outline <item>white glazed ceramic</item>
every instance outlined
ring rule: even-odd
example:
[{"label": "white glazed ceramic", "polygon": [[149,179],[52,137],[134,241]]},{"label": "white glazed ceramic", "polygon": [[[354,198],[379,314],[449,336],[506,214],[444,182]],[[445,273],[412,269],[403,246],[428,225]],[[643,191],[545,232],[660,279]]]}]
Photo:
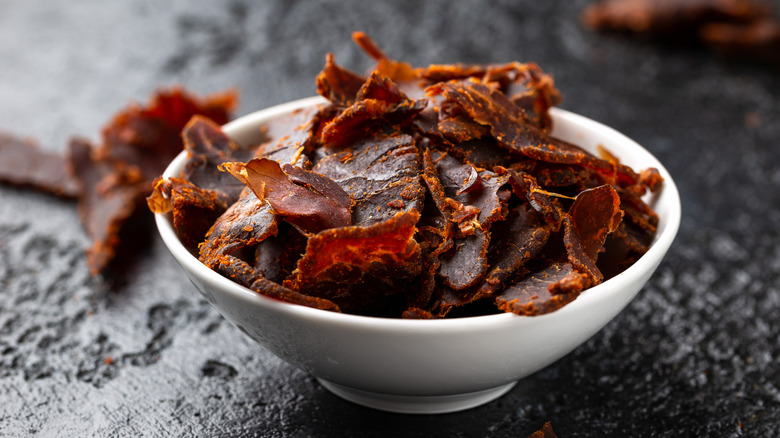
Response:
[{"label": "white glazed ceramic", "polygon": [[[681,213],[679,194],[670,174],[651,154],[627,137],[604,125],[560,109],[553,109],[554,135],[594,151],[598,145],[603,145],[624,163],[636,169],[656,167],[666,181],[661,192],[647,199],[660,217],[656,240],[648,252],[629,269],[602,284],[585,291],[574,301],[554,313],[533,317],[502,314],[467,318],[436,320],[406,320],[369,317],[335,313],[281,302],[255,293],[205,267],[178,241],[168,215],[158,214],[156,220],[162,239],[193,284],[225,318],[254,340],[283,359],[316,377],[325,388],[350,401],[382,410],[407,413],[438,413],[458,411],[486,403],[506,393],[518,380],[539,370],[570,352],[598,331],[627,305],[651,276],[670,246],[678,230]],[[260,125],[266,120],[323,101],[317,97],[280,105],[242,117],[224,126],[224,131],[239,143],[250,144],[258,138]],[[170,165],[163,176],[176,176],[186,161],[186,153],[182,153]]]}]

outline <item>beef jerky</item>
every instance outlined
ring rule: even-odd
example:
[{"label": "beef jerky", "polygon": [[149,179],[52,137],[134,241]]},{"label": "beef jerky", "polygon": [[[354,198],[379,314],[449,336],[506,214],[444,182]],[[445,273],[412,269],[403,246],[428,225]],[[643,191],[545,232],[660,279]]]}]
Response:
[{"label": "beef jerky", "polygon": [[304,294],[323,298],[333,301],[345,312],[364,314],[400,314],[405,303],[404,293],[416,280],[420,273],[420,248],[414,237],[415,227],[420,215],[416,210],[399,213],[389,220],[366,227],[354,226],[325,230],[309,238],[306,250],[291,278],[283,285]]},{"label": "beef jerky", "polygon": [[358,91],[364,83],[365,79],[348,70],[344,69],[336,64],[334,58],[333,54],[326,54],[326,65],[316,78],[317,92],[335,105],[345,107],[351,105],[355,100]]},{"label": "beef jerky", "polygon": [[319,136],[318,131],[325,120],[331,119],[335,110],[333,106],[315,105],[314,106],[295,110],[291,114],[276,118],[266,123],[263,127],[262,132],[270,140],[260,145],[257,149],[254,156],[258,158],[263,157],[276,161],[281,165],[290,164],[309,169],[311,165],[308,155],[312,153],[317,145]]},{"label": "beef jerky", "polygon": [[179,238],[184,246],[192,250],[204,239],[208,230],[216,220],[229,206],[233,201],[222,192],[201,188],[189,181],[181,178],[173,177],[167,180],[159,179],[155,181],[152,194],[147,199],[147,203],[152,213],[172,213],[172,222]]},{"label": "beef jerky", "polygon": [[278,233],[274,236],[269,236],[257,245],[255,250],[254,267],[262,277],[277,283],[281,283],[290,276],[302,254],[305,253],[307,238],[293,227],[284,223],[280,223]]},{"label": "beef jerky", "polygon": [[558,438],[553,429],[550,422],[546,422],[541,429],[536,431],[529,435],[529,438]]},{"label": "beef jerky", "polygon": [[169,163],[183,148],[180,132],[190,118],[197,114],[203,114],[216,121],[224,123],[235,104],[235,96],[231,93],[219,94],[201,100],[189,95],[178,87],[168,91],[159,91],[148,106],[132,105],[115,115],[103,131],[101,144],[94,146],[83,140],[75,139],[69,145],[68,167],[78,180],[80,187],[78,207],[82,223],[93,243],[87,251],[87,260],[91,273],[95,275],[103,271],[114,258],[121,241],[120,232],[143,204],[153,182]]},{"label": "beef jerky", "polygon": [[550,192],[543,190],[534,177],[523,172],[517,172],[510,169],[509,171],[510,177],[509,181],[514,193],[520,198],[526,200],[532,208],[542,215],[546,223],[552,226],[555,231],[559,228],[561,221],[561,208],[555,201],[553,196],[550,196]]},{"label": "beef jerky", "polygon": [[549,313],[559,309],[574,300],[585,286],[580,280],[581,276],[567,263],[553,263],[545,268],[531,274],[507,288],[495,298],[496,305],[503,311],[526,316],[534,316]]},{"label": "beef jerky", "polygon": [[246,260],[245,249],[252,247],[278,232],[278,221],[269,204],[258,198],[252,190],[246,188],[242,193],[238,201],[229,207],[214,223],[207,233],[206,239],[199,246],[199,260],[210,268],[248,287],[261,276]]},{"label": "beef jerky", "polygon": [[232,93],[216,94],[200,99],[187,93],[182,88],[173,88],[169,90],[162,90],[156,93],[149,104],[145,106],[133,105],[116,114],[104,128],[102,134],[102,142],[93,152],[98,161],[112,161],[119,162],[139,172],[150,182],[163,172],[172,159],[182,151],[181,131],[194,115],[202,115],[220,125],[227,122],[236,105],[236,96]]},{"label": "beef jerky", "polygon": [[586,190],[580,193],[575,200],[564,219],[564,239],[569,261],[580,273],[585,274],[592,284],[597,284],[604,280],[603,275],[596,265],[597,258],[602,249],[608,235],[616,230],[621,221],[623,213],[620,207],[620,197],[612,186],[605,185]]},{"label": "beef jerky", "polygon": [[325,229],[347,226],[351,223],[351,198],[337,183],[322,175],[287,164],[281,168],[277,162],[264,158],[250,160],[248,163],[225,163],[223,167],[254,191],[258,198],[268,203],[276,214],[294,226],[305,235],[316,233]]},{"label": "beef jerky", "polygon": [[222,131],[221,127],[213,121],[203,116],[194,116],[181,132],[184,143],[184,148],[189,152],[189,158],[181,176],[200,188],[221,191],[232,203],[236,200],[245,186],[227,173],[220,171],[219,166],[227,161],[246,161],[252,157],[253,153],[252,148],[242,148]]},{"label": "beef jerky", "polygon": [[301,305],[318,309],[336,312],[341,312],[339,306],[329,300],[323,298],[303,294],[285,287],[279,284],[259,276],[248,288],[259,293],[265,296],[289,303]]},{"label": "beef jerky", "polygon": [[539,214],[525,204],[514,209],[506,221],[500,223],[497,231],[493,233],[494,237],[489,254],[489,264],[490,268],[478,291],[478,296],[491,296],[503,289],[507,280],[530,261],[537,257],[547,243],[551,233],[551,227],[545,224]]},{"label": "beef jerky", "polygon": [[29,140],[23,140],[7,134],[0,133],[0,181],[22,187],[30,187],[45,191],[60,196],[70,198],[76,197],[79,193],[79,185],[77,181],[67,170],[65,158],[61,155],[40,149],[35,143]]},{"label": "beef jerky", "polygon": [[744,0],[603,0],[592,4],[583,10],[581,20],[586,27],[597,30],[618,31],[628,32],[654,38],[694,39],[699,27],[710,22],[745,23],[770,15],[772,11],[770,4],[764,1]]},{"label": "beef jerky", "polygon": [[764,17],[748,23],[710,23],[702,26],[698,34],[699,39],[708,47],[717,53],[727,58],[755,60],[780,66],[780,21]]},{"label": "beef jerky", "polygon": [[326,155],[315,163],[312,170],[328,177],[340,185],[354,201],[352,209],[352,224],[364,226],[387,220],[400,211],[408,211],[421,208],[424,192],[419,180],[420,165],[414,140],[410,135],[394,133],[390,135],[376,135],[351,145],[350,149],[337,151]]}]

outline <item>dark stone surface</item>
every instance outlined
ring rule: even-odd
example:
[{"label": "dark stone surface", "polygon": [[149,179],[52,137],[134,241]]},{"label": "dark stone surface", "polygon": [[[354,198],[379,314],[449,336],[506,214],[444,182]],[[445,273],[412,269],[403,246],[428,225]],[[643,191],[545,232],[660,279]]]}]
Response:
[{"label": "dark stone surface", "polygon": [[577,16],[585,2],[494,1],[490,2],[286,2],[97,1],[41,2],[0,0],[0,131],[37,138],[42,148],[61,152],[72,134],[96,139],[108,117],[131,101],[144,101],[155,88],[180,83],[199,94],[236,87],[242,95],[240,114],[315,93],[313,79],[331,50],[339,63],[362,72],[371,64],[350,42],[352,30],[367,30],[391,56],[414,63],[535,61],[554,76],[564,96],[563,107],[611,125],[644,145],[663,161],[678,182],[683,204],[683,222],[676,243],[648,285],[621,315],[585,344],[550,367],[523,380],[504,398],[470,411],[440,416],[402,416],[357,407],[330,394],[311,378],[257,346],[224,320],[192,289],[158,238],[121,273],[91,278],[82,253],[88,244],[72,203],[32,191],[0,186],[0,436],[226,436],[295,437],[313,436],[502,437],[526,436],[549,420],[560,437],[619,436],[780,436],[780,72],[761,66],[725,62],[700,49],[664,46],[590,33],[579,26]]}]

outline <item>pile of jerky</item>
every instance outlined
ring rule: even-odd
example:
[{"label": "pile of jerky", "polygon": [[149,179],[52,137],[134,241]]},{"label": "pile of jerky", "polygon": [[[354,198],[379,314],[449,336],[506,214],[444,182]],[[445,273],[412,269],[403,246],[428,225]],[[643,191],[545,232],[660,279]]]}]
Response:
[{"label": "pile of jerky", "polygon": [[551,312],[574,300],[578,294],[628,267],[647,250],[655,234],[658,217],[640,198],[649,190],[658,190],[663,181],[655,168],[636,173],[606,152],[600,158],[550,135],[549,108],[561,101],[551,77],[534,64],[470,65],[433,65],[421,69],[390,59],[362,32],[352,38],[377,64],[365,77],[338,66],[330,54],[316,81],[318,92],[328,101],[270,121],[264,126],[265,140],[258,145],[238,145],[207,117],[193,117],[181,133],[190,158],[180,176],[156,180],[147,204],[154,213],[170,213],[179,238],[205,265],[234,281],[268,297],[322,309],[371,316],[414,318],[460,317],[505,312],[531,316]]}]

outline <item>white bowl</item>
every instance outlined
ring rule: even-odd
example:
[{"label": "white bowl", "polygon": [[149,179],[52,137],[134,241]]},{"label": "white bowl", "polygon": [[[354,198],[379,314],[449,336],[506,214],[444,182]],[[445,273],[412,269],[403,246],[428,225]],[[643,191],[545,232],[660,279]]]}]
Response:
[{"label": "white bowl", "polygon": [[[665,180],[662,190],[646,199],[659,215],[657,236],[648,252],[629,268],[612,279],[585,291],[574,301],[552,313],[534,317],[503,314],[442,320],[409,320],[369,317],[335,313],[282,302],[263,296],[239,285],[202,265],[178,240],[168,215],[156,214],[156,222],[162,239],[193,284],[225,318],[254,340],[286,361],[315,376],[325,388],[352,402],[383,410],[407,413],[444,413],[475,407],[499,397],[511,389],[517,381],[543,368],[570,352],[597,332],[627,305],[651,276],[669,248],[678,230],[681,214],[679,195],[671,176],[658,160],[636,143],[613,129],[581,116],[559,109],[553,109],[554,135],[593,151],[601,144],[624,163],[637,170],[655,166]],[[268,120],[296,109],[323,102],[315,97],[284,104],[250,114],[225,125],[223,130],[239,143],[250,144],[258,138],[260,125]],[[167,168],[164,177],[177,176],[187,158],[184,151]]]}]

